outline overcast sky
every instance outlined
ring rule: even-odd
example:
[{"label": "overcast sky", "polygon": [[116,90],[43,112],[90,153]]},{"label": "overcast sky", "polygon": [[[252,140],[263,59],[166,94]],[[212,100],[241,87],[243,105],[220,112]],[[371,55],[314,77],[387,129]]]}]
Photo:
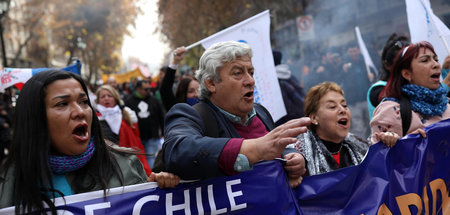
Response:
[{"label": "overcast sky", "polygon": [[144,13],[136,19],[136,28],[130,27],[132,33],[131,37],[127,36],[125,37],[122,52],[123,59],[126,60],[131,56],[137,57],[143,62],[148,64],[150,68],[151,72],[158,70],[161,65],[163,56],[165,52],[169,51],[167,45],[162,42],[160,38],[160,34],[154,34],[155,29],[158,23],[157,6],[157,0],[151,0],[147,1],[141,1],[141,9]]}]

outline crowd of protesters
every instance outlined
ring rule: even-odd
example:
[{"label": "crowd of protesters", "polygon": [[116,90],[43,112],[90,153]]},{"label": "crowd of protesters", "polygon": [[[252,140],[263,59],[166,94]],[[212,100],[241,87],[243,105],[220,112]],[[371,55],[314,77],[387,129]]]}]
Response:
[{"label": "crowd of protesters", "polygon": [[[18,90],[12,86],[0,94],[0,158],[2,162],[0,172],[0,207],[23,205],[22,212],[42,209],[44,200],[56,214],[51,198],[155,180],[160,187],[174,187],[183,179],[190,180],[237,174],[250,170],[255,163],[264,160],[283,159],[286,174],[292,187],[300,186],[303,177],[327,172],[361,163],[371,144],[380,141],[391,148],[401,136],[416,132],[425,136],[425,126],[450,117],[447,96],[450,77],[443,77],[443,84],[439,80],[442,71],[450,69],[450,56],[441,68],[432,45],[426,42],[409,44],[406,38],[393,35],[387,41],[382,51],[383,72],[381,90],[376,90],[378,96],[372,96],[371,84],[378,80],[374,71],[367,69],[358,46],[352,43],[346,47],[346,58],[329,49],[314,67],[304,69],[300,82],[291,75],[289,67],[281,63],[281,53],[273,51],[277,74],[288,115],[275,123],[263,105],[254,103],[255,71],[251,60],[254,53],[248,44],[231,41],[217,43],[206,49],[199,61],[199,67],[194,76],[186,75],[176,77],[176,72],[187,51],[183,46],[175,49],[169,65],[160,69],[159,79],[135,79],[119,84],[112,76],[101,86],[92,86],[82,81],[80,77],[71,73],[53,70],[40,73],[31,78],[17,96]],[[409,123],[405,131],[402,117],[397,109],[409,113]],[[24,178],[35,180],[25,186]],[[30,159],[21,160],[25,154],[35,163],[28,163]],[[64,118],[68,118],[69,126],[63,126]],[[407,107],[399,102],[407,99]],[[63,161],[69,160],[67,165],[59,165]],[[36,171],[23,171],[31,167]],[[373,120],[368,123],[373,110]],[[354,134],[351,127],[356,127]]]}]

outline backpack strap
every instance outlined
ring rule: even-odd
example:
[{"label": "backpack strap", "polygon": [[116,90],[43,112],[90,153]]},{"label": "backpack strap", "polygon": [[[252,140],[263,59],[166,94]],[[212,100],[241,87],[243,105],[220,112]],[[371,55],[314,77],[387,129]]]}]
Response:
[{"label": "backpack strap", "polygon": [[219,137],[219,131],[218,127],[217,120],[210,108],[208,107],[206,103],[202,102],[196,103],[193,107],[199,114],[205,126],[205,136],[212,137]]},{"label": "backpack strap", "polygon": [[402,126],[403,136],[405,136],[406,135],[411,123],[412,116],[411,103],[408,97],[404,95],[403,94],[400,100],[400,111],[402,122]]},{"label": "backpack strap", "polygon": [[[266,127],[269,131],[273,129],[274,127],[274,122],[272,117],[270,113],[265,107],[258,103],[254,103],[254,107],[257,114],[261,115],[260,119],[266,126]],[[267,119],[270,121],[265,120],[263,119]]]},{"label": "backpack strap", "polygon": [[[219,136],[219,132],[216,118],[206,103],[202,102],[200,102],[193,106],[193,107],[199,114],[205,126],[205,136],[213,137],[217,137]],[[153,172],[158,172],[165,171],[164,154],[165,149],[164,144],[161,149],[158,153],[155,159],[154,166],[152,169]]]},{"label": "backpack strap", "polygon": [[[218,127],[217,120],[210,107],[204,102],[200,102],[192,106],[199,114],[204,124],[205,128],[205,136],[212,137],[219,137],[219,131]],[[153,167],[152,171],[155,172],[165,171],[165,167],[163,155],[164,153],[164,144],[161,150],[160,150],[155,159],[154,167]],[[258,113],[266,116],[263,118],[270,119],[273,126],[273,120],[268,110],[261,105],[254,102],[254,106]],[[273,127],[268,128],[273,130]]]}]

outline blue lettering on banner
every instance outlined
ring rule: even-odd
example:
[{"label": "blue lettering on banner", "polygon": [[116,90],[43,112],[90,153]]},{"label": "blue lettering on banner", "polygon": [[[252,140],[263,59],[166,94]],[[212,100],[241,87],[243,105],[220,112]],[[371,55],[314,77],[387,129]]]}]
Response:
[{"label": "blue lettering on banner", "polygon": [[[298,207],[292,191],[289,187],[282,165],[276,161],[256,163],[253,170],[233,176],[208,179],[191,183],[183,183],[172,189],[158,189],[154,183],[148,183],[128,186],[124,188],[113,188],[110,192],[119,192],[119,194],[110,195],[103,199],[103,191],[98,191],[65,197],[66,204],[59,198],[61,205],[57,206],[58,211],[67,214],[231,214],[298,214]],[[8,208],[9,210],[0,209],[0,214],[14,213],[14,208]]]},{"label": "blue lettering on banner", "polygon": [[[189,183],[184,183],[172,189],[158,189],[154,183],[149,183],[111,189],[107,197],[103,199],[103,191],[98,191],[65,197],[66,204],[60,199],[56,199],[59,212],[67,214],[255,214],[444,214],[450,214],[450,199],[449,195],[450,181],[450,120],[445,120],[426,128],[427,138],[423,138],[418,134],[409,135],[398,141],[395,147],[389,148],[379,143],[370,147],[369,152],[361,164],[320,175],[306,177],[298,188],[290,189],[282,165],[276,161],[261,162],[255,165],[253,170],[233,176],[215,178]],[[14,214],[14,207],[0,209],[0,214]]]}]

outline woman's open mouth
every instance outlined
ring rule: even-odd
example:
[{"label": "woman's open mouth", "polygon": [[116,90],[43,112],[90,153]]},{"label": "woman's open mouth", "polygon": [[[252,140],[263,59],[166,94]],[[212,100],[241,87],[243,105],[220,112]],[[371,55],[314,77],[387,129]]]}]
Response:
[{"label": "woman's open mouth", "polygon": [[344,118],[338,120],[338,124],[339,124],[347,128],[348,126],[348,119]]},{"label": "woman's open mouth", "polygon": [[430,76],[432,79],[432,80],[436,81],[440,81],[440,73],[435,73]]},{"label": "woman's open mouth", "polygon": [[74,139],[80,142],[84,142],[88,140],[89,140],[88,124],[80,124],[76,126],[72,133]]}]

